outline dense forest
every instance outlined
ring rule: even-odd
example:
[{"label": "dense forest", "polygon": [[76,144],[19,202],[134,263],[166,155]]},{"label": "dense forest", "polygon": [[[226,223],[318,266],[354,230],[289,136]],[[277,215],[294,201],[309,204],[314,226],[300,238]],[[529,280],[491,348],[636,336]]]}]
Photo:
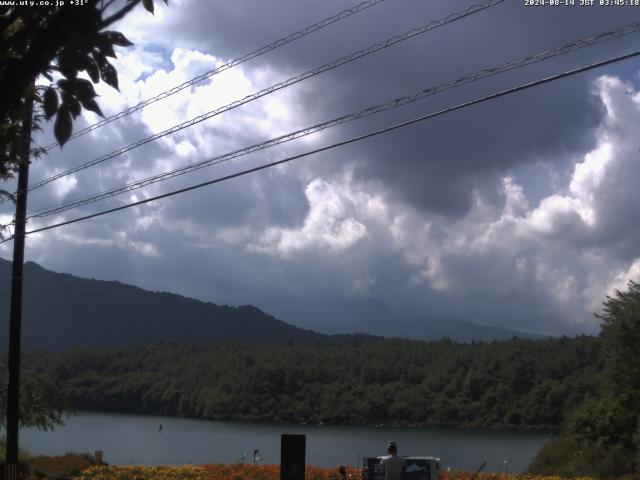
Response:
[{"label": "dense forest", "polygon": [[438,342],[388,341],[338,346],[283,345],[279,346],[225,344],[190,346],[168,344],[106,351],[76,351],[60,353],[30,353],[24,359],[25,366],[56,383],[75,409],[169,415],[233,421],[264,421],[304,423],[418,425],[532,429],[560,427],[567,413],[596,393],[596,378],[604,365],[598,338],[583,336],[545,340],[521,340],[459,344],[446,339]]},{"label": "dense forest", "polygon": [[541,449],[529,468],[530,473],[569,476],[589,476],[595,478],[640,478],[640,283],[629,281],[627,291],[617,291],[603,302],[603,314],[598,316],[602,320],[599,339],[604,368],[599,376],[596,396],[589,398],[576,409],[568,413],[559,435]]}]

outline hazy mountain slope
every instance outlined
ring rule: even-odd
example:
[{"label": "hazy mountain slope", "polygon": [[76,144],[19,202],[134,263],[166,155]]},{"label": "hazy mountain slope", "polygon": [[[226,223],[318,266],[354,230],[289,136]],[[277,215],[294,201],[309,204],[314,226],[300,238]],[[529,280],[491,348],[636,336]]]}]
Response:
[{"label": "hazy mountain slope", "polygon": [[514,337],[535,339],[541,336],[507,328],[481,325],[452,316],[437,318],[407,315],[394,310],[382,300],[371,298],[362,298],[346,299],[273,299],[256,302],[259,307],[290,323],[324,333],[342,333],[358,331],[365,331],[370,334],[391,337],[400,337],[423,340],[437,340],[447,336],[456,341],[468,342],[474,340],[506,340]]},{"label": "hazy mountain slope", "polygon": [[[156,293],[120,283],[85,279],[49,271],[32,262],[26,262],[25,270],[22,337],[24,349],[64,350],[78,347],[97,348],[147,344],[163,342],[204,343],[219,341],[232,341],[269,344],[302,343],[308,344],[349,343],[372,339],[365,335],[328,336],[293,326],[279,320],[252,306],[229,307],[200,301],[169,293]],[[11,263],[0,259],[0,317],[3,326],[0,330],[0,349],[7,349]]]}]

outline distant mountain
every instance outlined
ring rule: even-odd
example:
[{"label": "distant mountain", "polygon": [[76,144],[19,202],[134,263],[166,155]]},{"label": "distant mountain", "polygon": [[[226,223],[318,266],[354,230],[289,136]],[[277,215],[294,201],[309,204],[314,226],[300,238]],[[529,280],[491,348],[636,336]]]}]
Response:
[{"label": "distant mountain", "polygon": [[373,298],[327,298],[323,299],[311,298],[281,298],[261,300],[252,302],[262,309],[290,323],[324,333],[345,333],[357,331],[376,332],[376,335],[399,336],[396,329],[401,328],[404,318],[392,309],[384,301]]},{"label": "distant mountain", "polygon": [[503,340],[509,340],[515,337],[529,339],[541,339],[549,337],[529,333],[503,327],[482,325],[452,316],[445,316],[436,321],[426,321],[416,317],[414,325],[414,330],[418,332],[419,338],[426,339],[430,334],[429,338],[436,339],[447,337],[460,342]]},{"label": "distant mountain", "polygon": [[400,337],[421,340],[438,340],[444,337],[460,342],[506,340],[515,337],[533,339],[540,339],[545,337],[525,332],[501,327],[481,325],[452,316],[446,316],[434,319],[424,316],[408,315],[394,310],[382,300],[373,298],[343,298],[341,299],[273,299],[255,302],[261,308],[290,323],[324,333],[332,334],[361,331],[374,335],[390,337]]},{"label": "distant mountain", "polygon": [[[339,344],[370,341],[375,338],[368,335],[327,335],[296,327],[281,321],[253,306],[221,306],[165,292],[152,292],[118,282],[85,279],[66,274],[52,272],[32,262],[26,262],[24,269],[24,290],[22,336],[24,349],[57,351],[75,348],[107,348],[165,342],[188,343],[207,343],[219,341],[234,341],[246,343],[277,344]],[[7,349],[11,267],[11,262],[0,259],[0,351]]]}]

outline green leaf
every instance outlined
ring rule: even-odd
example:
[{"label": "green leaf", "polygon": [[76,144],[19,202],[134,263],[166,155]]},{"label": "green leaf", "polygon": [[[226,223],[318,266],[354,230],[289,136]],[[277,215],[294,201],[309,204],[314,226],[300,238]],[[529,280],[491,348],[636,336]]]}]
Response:
[{"label": "green leaf", "polygon": [[74,80],[77,76],[78,71],[77,71],[75,66],[71,66],[67,65],[65,66],[60,66],[59,70],[66,78],[70,80]]},{"label": "green leaf", "polygon": [[75,83],[75,92],[77,97],[80,101],[92,99],[97,96],[92,83],[85,79],[77,79]]},{"label": "green leaf", "polygon": [[98,83],[100,80],[100,76],[99,69],[96,63],[91,57],[87,56],[84,64],[83,65],[85,70],[91,79],[94,83]]},{"label": "green leaf", "polygon": [[113,58],[117,58],[114,50],[112,44],[108,41],[102,41],[98,48],[100,49],[104,56]]},{"label": "green leaf", "polygon": [[108,60],[106,58],[99,49],[98,50],[97,48],[92,51],[92,55],[95,60],[95,61],[99,68],[101,70],[104,65],[108,64]]},{"label": "green leaf", "polygon": [[66,79],[59,79],[57,83],[60,88],[63,92],[71,92],[73,89],[73,81]]},{"label": "green leaf", "polygon": [[71,113],[63,106],[58,112],[54,126],[54,134],[57,141],[62,146],[68,141],[71,135],[72,131],[72,122]]},{"label": "green leaf", "polygon": [[80,99],[82,105],[86,110],[90,110],[104,118],[104,115],[101,110],[94,98],[86,100]]},{"label": "green leaf", "polygon": [[67,93],[63,93],[62,98],[63,103],[61,109],[65,109],[73,115],[73,118],[76,118],[81,112],[81,105],[77,98],[72,95]]},{"label": "green leaf", "polygon": [[115,45],[126,47],[132,46],[134,44],[128,40],[122,33],[114,31],[106,31],[101,34],[106,37],[109,41],[111,43]]},{"label": "green leaf", "polygon": [[75,46],[70,46],[66,45],[60,52],[58,56],[58,67],[65,77],[69,79],[76,78],[78,72],[81,68],[86,53]]},{"label": "green leaf", "polygon": [[154,12],[154,4],[153,0],[142,0],[144,8],[148,11],[153,14]]},{"label": "green leaf", "polygon": [[57,94],[54,88],[51,86],[46,89],[44,94],[43,105],[46,119],[49,120],[54,116],[58,108],[59,103]]},{"label": "green leaf", "polygon": [[86,99],[80,98],[80,101],[85,109],[90,110],[104,118],[104,116],[100,107],[94,98],[90,98]]},{"label": "green leaf", "polygon": [[76,66],[81,61],[84,54],[84,51],[80,49],[77,45],[65,45],[61,50],[58,56],[58,61],[62,64],[68,65],[70,68]]},{"label": "green leaf", "polygon": [[117,73],[114,67],[110,63],[106,62],[102,64],[100,70],[102,79],[109,85],[119,91]]}]

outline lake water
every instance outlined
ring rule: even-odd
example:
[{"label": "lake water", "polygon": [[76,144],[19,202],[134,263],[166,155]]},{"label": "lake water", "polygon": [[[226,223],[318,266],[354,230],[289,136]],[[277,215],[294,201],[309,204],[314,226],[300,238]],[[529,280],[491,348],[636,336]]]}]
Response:
[{"label": "lake water", "polygon": [[[521,472],[548,438],[550,433],[530,432],[509,432],[474,430],[454,430],[430,428],[412,428],[247,424],[232,423],[150,416],[96,413],[82,413],[65,419],[65,425],[50,432],[43,432],[33,429],[21,430],[20,445],[32,454],[62,454],[68,452],[86,452],[103,451],[105,461],[111,464],[175,464],[229,463],[237,461],[245,452],[249,458],[253,450],[258,448],[264,463],[279,464],[280,446],[280,433],[306,434],[307,447],[306,460],[308,465],[330,466],[343,465],[359,465],[359,456],[374,456],[383,454],[388,440],[397,440],[400,455],[433,455],[441,458],[441,468],[475,470],[486,460],[487,465],[484,471],[504,471],[505,465],[510,472]],[[162,432],[157,431],[161,423],[163,427]]]}]

